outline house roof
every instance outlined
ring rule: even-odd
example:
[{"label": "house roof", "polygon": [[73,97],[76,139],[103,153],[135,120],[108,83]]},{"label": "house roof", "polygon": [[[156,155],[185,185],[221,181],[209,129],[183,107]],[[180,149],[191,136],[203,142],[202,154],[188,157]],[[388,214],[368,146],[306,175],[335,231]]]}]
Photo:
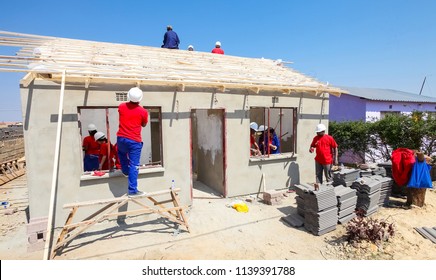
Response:
[{"label": "house roof", "polygon": [[344,87],[341,86],[341,88],[347,90],[349,93],[349,95],[376,101],[391,101],[408,102],[431,103],[436,103],[436,98],[431,97],[407,92],[389,89],[366,88]]},{"label": "house roof", "polygon": [[36,77],[48,77],[40,74],[51,74],[49,79],[60,79],[64,70],[67,82],[83,82],[87,86],[93,83],[132,83],[162,86],[176,86],[182,91],[187,87],[213,87],[223,92],[227,89],[246,89],[257,93],[262,90],[273,91],[278,91],[288,94],[295,92],[308,92],[316,94],[328,93],[338,95],[347,92],[341,89],[329,86],[285,66],[283,62],[269,59],[247,58],[194,51],[174,50],[153,47],[90,41],[33,35],[0,31],[0,46],[12,46],[22,48],[14,55],[0,55],[0,71],[19,72],[25,72],[29,73],[23,81],[28,83]]}]

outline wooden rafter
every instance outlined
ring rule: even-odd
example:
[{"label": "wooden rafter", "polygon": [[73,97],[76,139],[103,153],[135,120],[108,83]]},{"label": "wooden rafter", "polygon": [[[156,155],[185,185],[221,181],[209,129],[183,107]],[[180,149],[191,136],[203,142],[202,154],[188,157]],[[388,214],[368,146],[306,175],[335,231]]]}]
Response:
[{"label": "wooden rafter", "polygon": [[338,95],[347,91],[318,82],[314,79],[285,66],[283,62],[275,60],[238,57],[226,55],[222,56],[203,52],[191,52],[183,50],[173,50],[144,46],[98,42],[24,34],[0,31],[0,45],[22,47],[16,56],[0,54],[0,71],[41,73],[42,74],[52,74],[53,79],[58,79],[64,69],[68,72],[68,81],[78,82],[89,86],[90,78],[93,83],[108,83],[128,81],[130,84],[135,83],[160,86],[173,86],[182,91],[190,87],[213,87],[223,92],[227,89],[245,89],[257,93],[261,91],[278,91],[288,94],[295,92],[308,92],[316,94],[323,92]]}]

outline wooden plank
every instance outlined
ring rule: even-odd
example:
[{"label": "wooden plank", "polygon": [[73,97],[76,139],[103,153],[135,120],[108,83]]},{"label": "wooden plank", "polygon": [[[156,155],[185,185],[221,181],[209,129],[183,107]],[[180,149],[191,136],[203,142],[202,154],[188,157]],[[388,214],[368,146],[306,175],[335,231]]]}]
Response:
[{"label": "wooden plank", "polygon": [[[93,225],[106,218],[105,216],[101,216],[101,217],[88,221],[90,222],[84,226],[79,230],[78,230],[74,233],[73,233],[67,238],[60,242],[55,246],[53,251],[57,250],[59,248],[70,241],[83,232],[88,228]],[[127,200],[117,203],[107,210],[110,212],[117,210],[120,206],[121,207],[127,203]]]},{"label": "wooden plank", "polygon": [[[67,204],[64,204],[63,208],[71,208],[77,206],[81,207],[86,206],[92,206],[100,204],[104,204],[113,202],[117,202],[122,201],[126,199],[131,200],[131,199],[135,199],[135,197],[131,198],[127,197],[129,196],[124,195],[124,196],[116,198],[105,199],[99,200],[88,201],[71,203]],[[166,194],[170,192],[170,190],[164,190],[160,191],[152,192],[146,194],[142,196],[139,197],[144,198],[145,198],[153,196],[158,196]],[[178,188],[175,191],[179,192],[182,189]]]},{"label": "wooden plank", "polygon": [[[182,220],[185,225],[188,232],[190,232],[189,226],[187,222],[187,220],[184,213],[183,209],[175,211],[181,216]],[[173,190],[171,193],[171,196],[174,202],[174,205],[175,207],[179,207],[180,204],[176,193]]]}]

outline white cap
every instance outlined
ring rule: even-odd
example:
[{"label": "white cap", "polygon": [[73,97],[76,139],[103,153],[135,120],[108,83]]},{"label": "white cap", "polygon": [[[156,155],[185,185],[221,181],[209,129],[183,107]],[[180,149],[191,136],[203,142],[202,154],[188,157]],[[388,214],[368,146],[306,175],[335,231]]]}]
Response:
[{"label": "white cap", "polygon": [[95,133],[94,138],[96,141],[97,141],[102,138],[105,138],[106,137],[104,133],[99,131],[100,132]]},{"label": "white cap", "polygon": [[139,102],[141,101],[143,97],[143,93],[142,90],[137,87],[133,87],[135,88],[131,88],[128,93],[128,100],[132,102]]},{"label": "white cap", "polygon": [[215,44],[215,46],[221,46],[221,42],[219,41],[218,40]]},{"label": "white cap", "polygon": [[88,125],[88,131],[93,131],[97,130],[96,126],[95,125],[91,123],[91,124]]},{"label": "white cap", "polygon": [[268,129],[268,127],[263,125],[260,125],[258,129],[258,131],[261,131],[262,132]]},{"label": "white cap", "polygon": [[250,128],[254,130],[254,131],[258,131],[258,124],[255,122],[251,122],[250,124]]},{"label": "white cap", "polygon": [[189,45],[188,48],[188,50],[191,49],[193,50],[194,49],[193,45]]},{"label": "white cap", "polygon": [[324,124],[318,124],[316,127],[316,131],[315,131],[316,133],[321,132],[326,130],[326,128]]}]

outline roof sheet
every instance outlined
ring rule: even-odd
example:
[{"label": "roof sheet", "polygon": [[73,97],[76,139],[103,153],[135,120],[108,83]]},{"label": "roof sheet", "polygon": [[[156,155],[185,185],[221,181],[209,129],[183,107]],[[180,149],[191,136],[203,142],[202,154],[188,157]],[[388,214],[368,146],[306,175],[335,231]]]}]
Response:
[{"label": "roof sheet", "polygon": [[365,88],[361,88],[341,86],[341,88],[347,90],[349,93],[349,95],[355,96],[371,100],[384,101],[394,101],[409,102],[432,103],[436,103],[436,98],[407,92],[390,89]]},{"label": "roof sheet", "polygon": [[248,58],[193,51],[175,50],[144,46],[98,42],[15,33],[0,31],[0,45],[21,47],[20,51],[14,56],[0,56],[0,71],[16,71],[38,73],[52,73],[54,78],[66,71],[67,81],[75,80],[87,83],[100,82],[133,82],[162,86],[181,86],[183,91],[185,86],[208,87],[215,87],[220,89],[224,92],[226,88],[242,88],[251,90],[257,93],[261,90],[271,90],[280,91],[286,94],[293,92],[311,92],[317,94],[327,92],[333,94],[345,93],[341,89],[329,86],[286,66],[282,62],[269,59]]}]

